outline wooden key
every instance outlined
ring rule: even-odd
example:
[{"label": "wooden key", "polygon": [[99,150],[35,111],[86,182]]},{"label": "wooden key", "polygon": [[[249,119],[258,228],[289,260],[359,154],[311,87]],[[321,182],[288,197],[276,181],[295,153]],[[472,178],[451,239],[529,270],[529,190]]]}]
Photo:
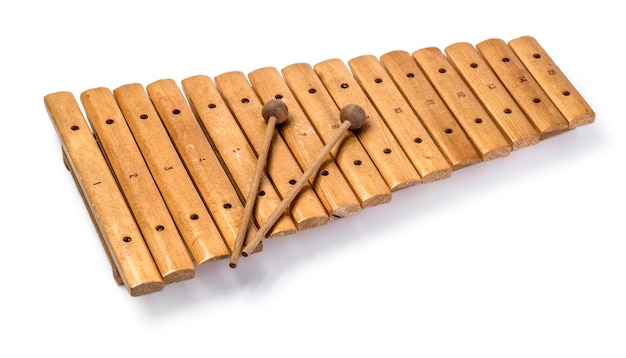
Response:
[{"label": "wooden key", "polygon": [[172,79],[155,81],[147,86],[147,91],[165,126],[195,185],[231,252],[237,251],[237,239],[245,240],[247,233],[250,238],[256,233],[256,228],[251,221],[251,214],[246,216],[244,208],[236,190],[213,149],[201,126],[192,111],[182,92]]},{"label": "wooden key", "polygon": [[259,186],[265,167],[267,161],[267,157],[276,126],[283,123],[287,120],[288,112],[288,107],[284,102],[278,99],[267,101],[262,110],[262,116],[267,122],[267,127],[265,132],[263,144],[259,153],[255,170],[251,185],[247,195],[248,199],[245,204],[245,209],[242,218],[242,224],[239,229],[235,243],[235,248],[231,254],[230,267],[235,269],[242,249],[247,229],[246,223],[250,220],[255,203]]},{"label": "wooden key", "polygon": [[[413,52],[413,56],[456,119],[477,151],[483,161],[504,157],[510,153],[511,145],[498,128],[491,117],[455,69],[438,48],[431,47]],[[459,154],[471,152],[461,149]],[[473,157],[468,156],[469,161]]]},{"label": "wooden key", "polygon": [[[205,132],[210,139],[238,192],[244,202],[248,200],[248,193],[257,163],[257,156],[210,77],[199,75],[182,80],[182,87]],[[265,222],[281,199],[267,176],[263,174],[261,178],[253,212],[253,216],[258,226]],[[283,215],[269,234],[270,237],[288,235],[296,232],[296,227],[289,215]]]},{"label": "wooden key", "polygon": [[340,59],[331,59],[319,63],[314,66],[314,70],[338,106],[343,107],[349,104],[359,104],[369,116],[366,124],[356,134],[390,188],[393,191],[420,183],[422,179],[387,126],[356,81],[345,64]]},{"label": "wooden key", "polygon": [[140,149],[165,202],[195,262],[200,264],[228,257],[230,252],[187,172],[159,116],[145,90],[140,84],[128,84],[114,90],[114,95]]},{"label": "wooden key", "polygon": [[131,296],[138,296],[162,290],[164,286],[164,282],[136,223],[97,143],[73,95],[68,92],[57,92],[45,96],[44,101],[61,142],[66,162],[80,187],[81,193],[88,204],[88,208],[101,233],[109,253],[123,282]]},{"label": "wooden key", "polygon": [[413,110],[418,116],[443,154],[448,160],[453,170],[475,163],[480,160],[478,154],[446,105],[411,55],[407,52],[398,50],[384,54],[381,58],[381,62]]},{"label": "wooden key", "polygon": [[445,52],[449,60],[471,88],[500,129],[510,142],[513,150],[531,146],[539,142],[539,133],[516,103],[502,83],[471,43],[457,43],[446,47]]},{"label": "wooden key", "polygon": [[85,196],[86,194],[82,189],[78,179],[72,168],[69,160],[65,152],[65,148],[62,148],[62,155],[65,166],[71,174],[74,181],[86,207],[94,226],[97,232],[112,269],[113,278],[117,284],[124,285],[124,282],[109,249],[108,249],[106,236],[98,222],[97,214],[94,211],[88,198]]},{"label": "wooden key", "polygon": [[325,161],[331,150],[337,145],[344,135],[347,130],[356,130],[362,127],[365,123],[367,117],[362,107],[354,104],[350,104],[342,108],[340,115],[342,124],[337,130],[335,134],[322,149],[317,158],[314,160],[294,186],[291,192],[285,197],[267,222],[261,226],[257,235],[244,248],[242,255],[247,256],[264,237],[264,233],[273,225],[275,221],[290,204],[300,191],[311,176],[318,171],[320,167]]},{"label": "wooden key", "polygon": [[405,99],[383,66],[375,56],[366,55],[351,59],[348,63],[355,77],[387,124],[390,129],[421,176],[423,184],[451,177],[452,168],[446,158],[441,152],[420,120]]},{"label": "wooden key", "polygon": [[[340,145],[334,147],[330,153],[341,170],[358,198],[362,209],[390,202],[392,197],[390,189],[369,156],[352,131],[346,131]],[[288,86],[324,142],[327,143],[341,125],[339,109],[309,64],[300,63],[283,68],[282,73]]]},{"label": "wooden key", "polygon": [[[235,120],[256,152],[260,150],[263,140],[263,134],[267,125],[261,114],[263,105],[244,74],[240,72],[230,72],[219,75],[214,79],[233,115]],[[266,167],[269,178],[282,199],[290,192],[297,180],[301,176],[303,171],[281,135],[277,132],[273,140]],[[329,220],[329,214],[311,186],[307,183],[298,197],[290,207],[290,213],[296,224],[299,231],[327,224]],[[283,126],[289,125],[290,117]]]},{"label": "wooden key", "polygon": [[595,120],[595,113],[565,75],[540,45],[535,38],[528,36],[523,36],[509,41],[510,48],[515,52],[517,56],[569,123],[569,128],[574,128],[578,126],[593,123]]},{"label": "wooden key", "polygon": [[[306,168],[310,166],[324,146],[322,141],[311,123],[284,81],[277,69],[268,67],[255,70],[248,75],[251,85],[262,101],[269,101],[275,98],[280,98],[287,103],[290,109],[290,119],[287,125],[279,127],[279,131],[301,168]],[[361,209],[360,202],[330,154],[320,167],[319,172],[308,179],[310,184],[325,207],[331,218],[339,218],[357,214]]]},{"label": "wooden key", "polygon": [[165,203],[111,91],[106,88],[95,88],[83,92],[80,97],[88,119],[94,132],[97,137],[141,231],[153,258],[166,284],[193,278],[195,274],[195,269],[184,242],[180,235]]},{"label": "wooden key", "polygon": [[478,43],[476,47],[514,99],[540,133],[541,138],[558,133],[568,128],[568,122],[528,71],[513,51],[502,39],[491,39]]}]

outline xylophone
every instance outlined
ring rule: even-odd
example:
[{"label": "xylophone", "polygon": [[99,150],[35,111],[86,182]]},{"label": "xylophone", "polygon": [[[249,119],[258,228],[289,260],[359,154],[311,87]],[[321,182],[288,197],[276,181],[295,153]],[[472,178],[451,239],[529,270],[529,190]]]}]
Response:
[{"label": "xylophone", "polygon": [[[351,216],[366,208],[390,202],[392,193],[405,187],[450,178],[452,171],[480,162],[507,156],[511,151],[531,146],[550,136],[594,122],[595,113],[534,38],[525,35],[507,42],[492,38],[477,44],[457,43],[444,49],[426,48],[413,52],[393,51],[378,57],[367,55],[344,62],[334,58],[314,65],[299,63],[281,69],[261,68],[248,74],[229,72],[210,78],[201,74],[182,80],[180,85],[168,78],[147,85],[127,84],[113,90],[95,87],[80,94],[82,109],[70,91],[51,93],[43,100],[60,139],[64,163],[74,178],[112,266],[116,283],[124,284],[132,297],[161,290],[166,284],[194,278],[195,265],[230,258],[234,268],[239,254],[245,256],[263,250],[262,239],[281,236],[323,225],[336,218]],[[364,122],[358,129],[348,130],[341,113],[352,105],[364,113]],[[266,105],[277,100],[286,106],[281,114],[268,112]]]}]

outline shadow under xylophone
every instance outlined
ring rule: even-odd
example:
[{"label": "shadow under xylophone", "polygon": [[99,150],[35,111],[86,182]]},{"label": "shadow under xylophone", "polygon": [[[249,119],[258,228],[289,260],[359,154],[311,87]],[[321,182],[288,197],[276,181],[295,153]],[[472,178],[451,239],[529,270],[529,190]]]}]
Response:
[{"label": "shadow under xylophone", "polygon": [[[290,115],[273,135],[264,171],[260,176],[259,188],[244,240],[249,243],[287,195],[340,126],[340,109],[352,104],[360,106],[368,116],[362,128],[342,133],[341,138],[291,203],[263,237],[275,237],[322,225],[332,219],[353,215],[363,209],[391,201],[392,192],[408,186],[449,178],[454,170],[482,161],[508,156],[511,151],[536,144],[543,138],[595,121],[595,113],[534,38],[527,35],[507,42],[493,38],[475,45],[459,42],[444,49],[426,48],[412,52],[394,51],[377,58],[366,54],[344,63],[334,58],[311,66],[300,62],[281,69],[262,68],[245,75],[240,72],[228,72],[212,78],[200,75],[182,80],[182,89],[171,79],[160,80],[148,85],[128,84],[113,90],[98,87],[83,92],[80,97],[87,120],[71,92],[57,92],[45,96],[45,105],[61,141],[64,162],[74,178],[110,260],[117,283],[125,285],[132,297],[160,291],[167,284],[195,277],[195,265],[231,257],[257,161],[267,124],[262,112],[263,104],[278,98],[286,104]],[[250,251],[262,251],[262,241]]]}]

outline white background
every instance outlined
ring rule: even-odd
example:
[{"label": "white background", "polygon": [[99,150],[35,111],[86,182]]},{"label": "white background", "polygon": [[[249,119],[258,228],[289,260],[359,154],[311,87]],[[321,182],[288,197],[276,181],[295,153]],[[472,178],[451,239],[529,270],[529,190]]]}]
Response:
[{"label": "white background", "polygon": [[[138,2],[5,1],[0,5],[1,197],[0,236],[0,329],[0,357],[88,356],[353,357],[626,357],[626,273],[625,194],[622,173],[626,152],[624,144],[624,19],[616,1],[554,3],[546,1],[355,2],[349,5],[339,1],[196,2],[182,0]],[[395,192],[392,202],[296,235],[267,241],[264,252],[245,259],[235,271],[224,261],[200,266],[195,279],[169,286],[159,293],[134,298],[114,283],[108,261],[69,172],[62,163],[60,143],[43,104],[44,95],[58,91],[80,92],[95,87],[115,87],[136,82],[146,85],[161,78],[183,79],[200,73],[213,77],[228,71],[248,72],[268,65],[279,69],[299,61],[314,64],[334,57],[346,61],[364,54],[380,55],[393,50],[412,51],[431,46],[443,48],[456,42],[476,43],[494,37],[507,41],[523,35],[535,36],[596,112],[597,122],[515,152],[508,157],[456,171],[452,178]]]}]

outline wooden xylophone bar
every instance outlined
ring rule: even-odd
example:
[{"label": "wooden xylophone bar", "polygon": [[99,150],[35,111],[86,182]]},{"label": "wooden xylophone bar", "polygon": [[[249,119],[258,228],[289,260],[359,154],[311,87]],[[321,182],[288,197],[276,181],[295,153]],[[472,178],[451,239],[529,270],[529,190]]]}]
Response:
[{"label": "wooden xylophone bar", "polygon": [[[552,135],[594,122],[595,113],[535,39],[525,36],[507,42],[493,38],[475,45],[459,42],[444,49],[426,48],[412,52],[392,51],[378,58],[367,54],[344,63],[334,58],[314,65],[299,63],[281,69],[261,68],[250,73],[230,72],[211,78],[201,75],[182,80],[180,88],[172,79],[159,80],[146,86],[131,83],[115,89],[93,88],[80,95],[84,114],[71,92],[55,92],[44,97],[46,107],[60,139],[65,166],[70,170],[111,263],[117,284],[124,284],[132,297],[162,290],[166,284],[194,278],[196,265],[231,257],[266,125],[261,113],[264,102],[279,98],[289,106],[289,119],[275,131],[245,240],[251,240],[340,126],[339,110],[348,104],[359,104],[368,116],[363,128],[345,133],[290,206],[264,237],[279,237],[326,224],[330,220],[356,214],[366,208],[390,202],[393,193],[401,188],[448,178],[454,170],[483,161],[506,157],[511,151],[531,146]],[[262,251],[262,241],[255,250]]]}]

